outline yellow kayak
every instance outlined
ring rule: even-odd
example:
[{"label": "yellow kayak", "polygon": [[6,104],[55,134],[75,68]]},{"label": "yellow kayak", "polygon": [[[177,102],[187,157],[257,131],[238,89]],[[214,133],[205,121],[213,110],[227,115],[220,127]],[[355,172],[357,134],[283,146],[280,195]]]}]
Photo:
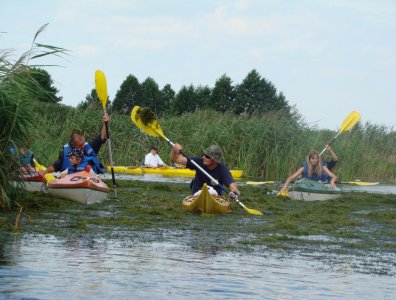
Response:
[{"label": "yellow kayak", "polygon": [[[171,167],[157,168],[148,168],[132,166],[114,166],[114,172],[118,173],[137,174],[141,175],[146,174],[155,174],[167,176],[188,177],[195,177],[195,170],[191,170],[187,168],[175,168]],[[230,170],[231,173],[234,179],[239,178],[243,175],[243,170]],[[112,172],[110,166],[107,167],[108,172]]]},{"label": "yellow kayak", "polygon": [[210,195],[210,194],[205,183],[199,196],[188,196],[183,200],[182,205],[183,209],[190,211],[197,212],[212,214],[217,213],[226,213],[230,211],[230,201],[219,196],[214,196]]}]

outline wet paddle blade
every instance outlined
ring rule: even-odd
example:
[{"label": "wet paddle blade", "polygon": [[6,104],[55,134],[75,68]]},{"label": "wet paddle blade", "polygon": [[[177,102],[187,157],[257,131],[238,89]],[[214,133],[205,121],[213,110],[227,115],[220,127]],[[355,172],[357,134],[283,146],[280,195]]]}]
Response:
[{"label": "wet paddle blade", "polygon": [[96,70],[95,75],[95,86],[97,94],[102,104],[104,110],[105,109],[106,109],[107,100],[108,98],[107,89],[107,85],[106,78],[104,74],[101,70]]},{"label": "wet paddle blade", "polygon": [[274,184],[277,182],[273,181],[266,181],[262,182],[252,181],[247,181],[246,184],[251,185],[261,185],[270,184]]},{"label": "wet paddle blade", "polygon": [[154,137],[159,137],[165,139],[167,139],[166,138],[160,126],[153,113],[149,109],[138,106],[134,106],[134,107],[131,112],[131,118],[133,123],[140,129],[144,132]]},{"label": "wet paddle blade", "polygon": [[360,114],[358,112],[354,111],[352,111],[343,122],[340,129],[339,133],[342,133],[347,131],[353,128],[361,118]]},{"label": "wet paddle blade", "polygon": [[255,215],[262,215],[260,216],[265,215],[260,211],[255,209],[247,208],[245,205],[244,209],[249,213]]},{"label": "wet paddle blade", "polygon": [[[377,185],[381,182],[368,182],[352,181],[348,181],[350,182],[346,182],[344,183],[350,184],[352,184],[362,186],[370,186]],[[341,182],[343,183],[345,182]]]}]

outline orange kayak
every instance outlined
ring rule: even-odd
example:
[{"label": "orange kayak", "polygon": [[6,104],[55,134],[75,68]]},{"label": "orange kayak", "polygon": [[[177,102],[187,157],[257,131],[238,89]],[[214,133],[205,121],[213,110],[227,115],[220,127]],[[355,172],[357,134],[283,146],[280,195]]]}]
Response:
[{"label": "orange kayak", "polygon": [[48,192],[52,195],[86,204],[100,203],[108,199],[108,192],[109,188],[97,175],[89,173],[85,171],[83,171],[73,174],[67,175],[63,178],[59,179],[53,181],[48,184]]}]

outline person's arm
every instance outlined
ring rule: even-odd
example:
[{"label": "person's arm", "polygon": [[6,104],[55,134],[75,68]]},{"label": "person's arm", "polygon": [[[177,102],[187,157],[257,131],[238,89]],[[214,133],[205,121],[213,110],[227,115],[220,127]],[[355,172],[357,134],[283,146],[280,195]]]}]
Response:
[{"label": "person's arm", "polygon": [[44,171],[39,171],[40,174],[44,176],[45,174],[50,173],[56,172],[61,170],[63,162],[64,150],[60,151],[58,159],[49,167]]},{"label": "person's arm", "polygon": [[329,144],[326,144],[325,147],[328,151],[331,156],[333,161],[336,162],[338,161],[338,157],[337,156]]},{"label": "person's arm", "polygon": [[101,131],[101,139],[103,143],[107,140],[108,137],[107,136],[106,123],[109,124],[110,118],[108,114],[106,114],[102,117],[103,123],[103,125]]},{"label": "person's arm", "polygon": [[336,183],[335,185],[337,178],[337,176],[333,173],[325,166],[324,165],[323,170],[327,175],[331,177],[330,185],[331,189],[337,188],[336,187]]},{"label": "person's arm", "polygon": [[179,144],[175,144],[174,147],[172,147],[170,154],[170,158],[171,162],[172,162],[185,166],[187,165],[187,158],[183,156],[180,152],[182,150],[182,146]]},{"label": "person's arm", "polygon": [[303,173],[304,169],[304,167],[300,167],[295,173],[288,177],[285,183],[279,192],[281,194],[287,191],[288,187],[289,184],[296,179]]}]

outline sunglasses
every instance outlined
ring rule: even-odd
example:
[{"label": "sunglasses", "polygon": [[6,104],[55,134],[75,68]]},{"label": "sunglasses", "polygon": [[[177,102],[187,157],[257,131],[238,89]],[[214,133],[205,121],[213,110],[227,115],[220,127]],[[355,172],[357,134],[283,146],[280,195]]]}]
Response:
[{"label": "sunglasses", "polygon": [[204,157],[208,159],[213,159],[211,157],[205,154],[203,154],[203,158]]}]

